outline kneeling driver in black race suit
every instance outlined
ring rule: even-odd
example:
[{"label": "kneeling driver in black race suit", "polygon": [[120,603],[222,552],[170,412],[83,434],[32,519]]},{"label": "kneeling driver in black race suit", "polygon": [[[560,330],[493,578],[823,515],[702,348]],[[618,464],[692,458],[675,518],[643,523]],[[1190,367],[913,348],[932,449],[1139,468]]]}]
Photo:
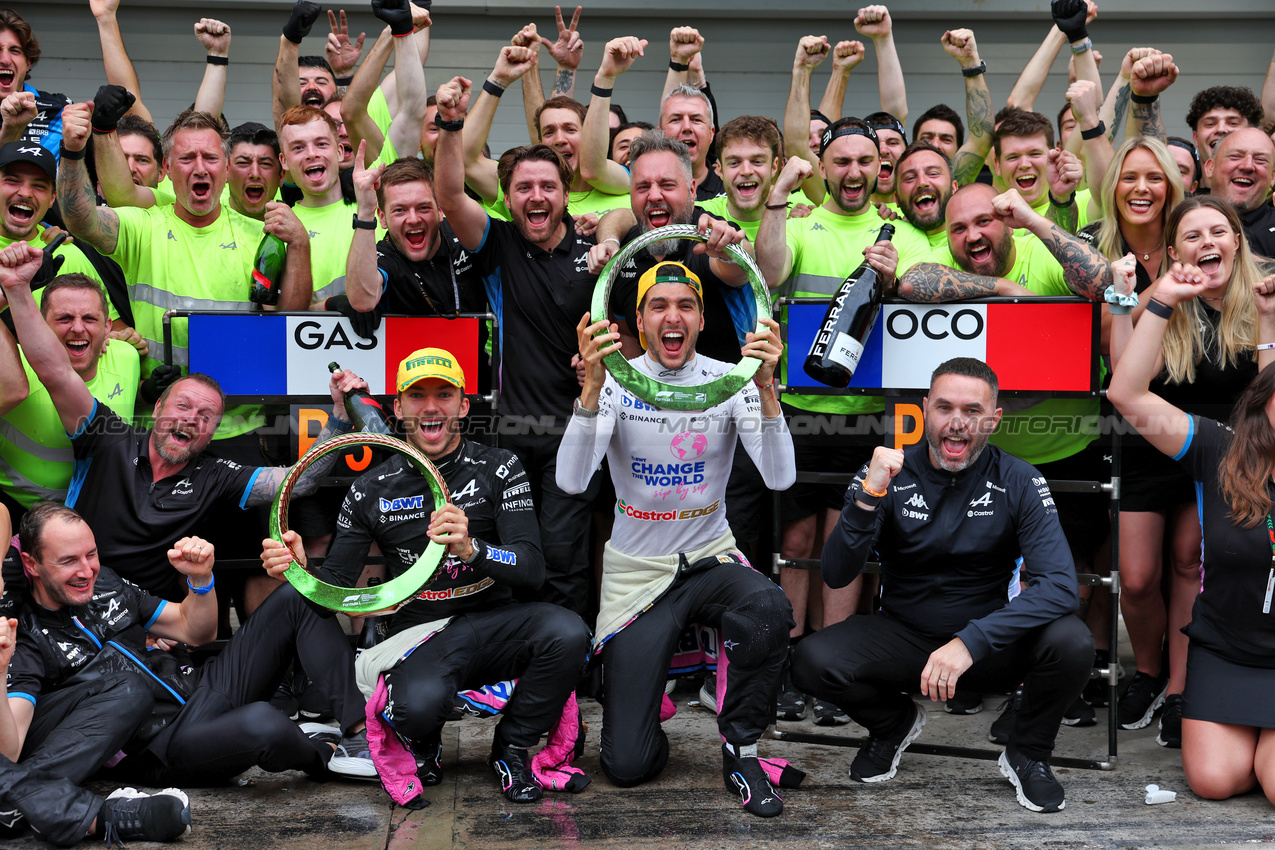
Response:
[{"label": "kneeling driver in black race suit", "polygon": [[[428,456],[445,480],[452,502],[435,511],[429,482],[400,454],[364,474],[352,485],[338,516],[336,536],[319,577],[330,584],[354,586],[373,541],[383,551],[391,580],[409,569],[432,540],[448,545],[448,554],[435,579],[392,615],[389,639],[359,658],[360,682],[382,673],[390,696],[383,717],[428,760],[422,782],[430,786],[442,781],[438,755],[442,728],[460,691],[515,678],[519,679],[496,730],[490,761],[507,799],[524,804],[540,799],[543,793],[527,752],[559,718],[586,661],[590,632],[577,614],[548,603],[515,603],[514,590],[539,588],[546,574],[527,475],[514,453],[473,442],[459,435],[459,420],[469,412],[464,373],[452,353],[434,347],[413,352],[398,367],[394,408],[410,443]],[[278,541],[267,541],[263,559],[270,574],[282,574],[292,556]],[[284,538],[299,552],[298,537],[287,531]],[[368,676],[365,664],[382,665]]]}]

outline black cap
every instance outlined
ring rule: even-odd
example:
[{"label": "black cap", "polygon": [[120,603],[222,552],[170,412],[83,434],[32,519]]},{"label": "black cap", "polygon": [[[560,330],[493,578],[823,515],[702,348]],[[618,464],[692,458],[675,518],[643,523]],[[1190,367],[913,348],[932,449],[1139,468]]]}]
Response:
[{"label": "black cap", "polygon": [[5,143],[0,149],[0,170],[16,162],[26,162],[40,167],[48,176],[52,180],[56,181],[57,171],[57,161],[54,155],[36,142],[27,141]]}]

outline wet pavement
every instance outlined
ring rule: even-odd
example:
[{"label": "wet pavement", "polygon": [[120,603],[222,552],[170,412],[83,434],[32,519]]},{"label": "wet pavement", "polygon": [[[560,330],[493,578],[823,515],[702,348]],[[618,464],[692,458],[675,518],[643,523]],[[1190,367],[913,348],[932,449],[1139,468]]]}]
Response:
[{"label": "wet pavement", "polygon": [[[690,688],[674,693],[679,713],[664,725],[672,742],[668,767],[657,780],[636,789],[616,789],[602,775],[596,759],[601,710],[593,700],[581,700],[589,732],[582,766],[594,780],[581,794],[549,793],[537,805],[515,806],[504,801],[485,762],[495,721],[471,719],[447,725],[444,737],[445,782],[426,792],[433,805],[419,812],[394,807],[377,784],[340,781],[317,783],[300,774],[246,773],[239,787],[193,790],[194,832],[181,843],[184,848],[405,848],[616,848],[620,850],[733,847],[804,850],[851,847],[912,848],[1187,848],[1275,842],[1275,810],[1259,792],[1224,802],[1201,801],[1187,790],[1177,751],[1155,745],[1156,725],[1119,735],[1119,764],[1112,772],[1065,768],[1054,771],[1068,792],[1063,812],[1037,815],[1019,806],[993,761],[905,753],[895,780],[870,786],[851,782],[846,775],[854,749],[763,739],[762,755],[787,759],[810,774],[801,788],[784,792],[786,814],[768,821],[747,815],[724,789],[715,717],[695,703],[698,694]],[[918,742],[994,749],[985,736],[1003,698],[990,696],[982,713],[966,717],[947,715],[940,704],[927,703],[929,722]],[[1084,758],[1106,757],[1106,710],[1098,709],[1099,726],[1062,729],[1056,755]],[[1149,807],[1143,800],[1148,783],[1179,792],[1176,802]],[[854,725],[825,730],[807,722],[782,724],[785,729],[861,735]],[[11,847],[46,846],[29,840],[9,842]]]}]

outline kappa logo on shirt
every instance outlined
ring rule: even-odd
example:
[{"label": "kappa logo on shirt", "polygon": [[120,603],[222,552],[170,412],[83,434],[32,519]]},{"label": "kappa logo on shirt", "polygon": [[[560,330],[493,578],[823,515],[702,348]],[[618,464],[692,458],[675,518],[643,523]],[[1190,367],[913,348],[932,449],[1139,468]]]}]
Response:
[{"label": "kappa logo on shirt", "polygon": [[828,230],[824,226],[819,223],[814,223],[811,228],[810,227],[811,231],[821,231],[825,232]]},{"label": "kappa logo on shirt", "polygon": [[919,509],[930,510],[930,508],[921,494],[918,492],[906,501],[905,504]]},{"label": "kappa logo on shirt", "polygon": [[177,241],[175,236],[171,230],[169,230],[168,233],[167,237],[168,239],[173,241]]},{"label": "kappa logo on shirt", "polygon": [[320,236],[320,232],[312,231],[308,231],[308,234],[311,239],[317,238]]}]

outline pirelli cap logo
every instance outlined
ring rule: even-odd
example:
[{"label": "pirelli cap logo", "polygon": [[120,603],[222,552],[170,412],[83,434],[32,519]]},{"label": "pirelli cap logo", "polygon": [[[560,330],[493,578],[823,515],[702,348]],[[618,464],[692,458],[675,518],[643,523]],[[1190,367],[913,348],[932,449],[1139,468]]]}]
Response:
[{"label": "pirelli cap logo", "polygon": [[444,357],[431,355],[407,361],[406,368],[411,369],[422,366],[429,365],[441,366],[445,368],[453,368],[453,361]]}]

